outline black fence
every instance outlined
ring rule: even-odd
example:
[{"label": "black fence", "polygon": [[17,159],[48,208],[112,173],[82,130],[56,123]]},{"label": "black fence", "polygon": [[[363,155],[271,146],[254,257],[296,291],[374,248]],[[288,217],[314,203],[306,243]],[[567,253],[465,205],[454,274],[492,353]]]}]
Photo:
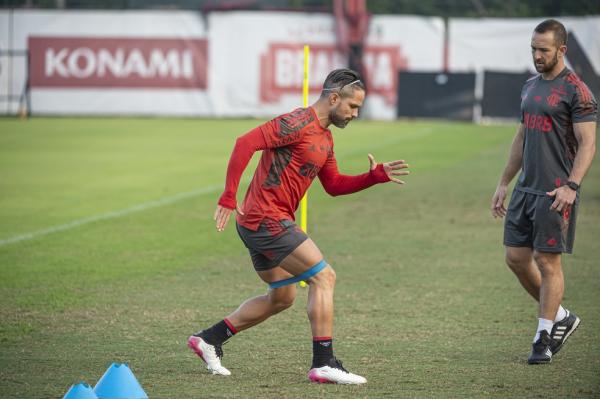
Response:
[{"label": "black fence", "polygon": [[473,113],[475,101],[475,73],[444,73],[422,72],[400,72],[398,83],[397,106],[397,117],[430,117],[470,121],[473,120]]},{"label": "black fence", "polygon": [[[513,73],[485,71],[482,77],[482,95],[478,99],[476,87],[477,77],[475,73],[408,72],[399,72],[397,99],[397,117],[441,118],[455,120],[473,121],[477,117],[518,119],[520,115],[520,97],[521,89],[526,80],[532,76],[529,72]],[[476,114],[476,106],[480,106]]]},{"label": "black fence", "polygon": [[532,76],[529,72],[519,73],[508,73],[504,72],[484,71],[483,96],[481,103],[481,113],[483,117],[510,118],[520,118],[520,95],[523,84]]}]

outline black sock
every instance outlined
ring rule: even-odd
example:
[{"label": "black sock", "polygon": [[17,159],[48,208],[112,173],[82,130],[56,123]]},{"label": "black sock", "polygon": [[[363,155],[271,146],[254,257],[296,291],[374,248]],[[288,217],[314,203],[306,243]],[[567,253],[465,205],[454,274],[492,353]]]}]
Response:
[{"label": "black sock", "polygon": [[233,325],[226,319],[224,319],[211,327],[205,330],[203,330],[194,335],[202,338],[203,340],[212,345],[221,345],[230,338],[238,332]]},{"label": "black sock", "polygon": [[332,337],[313,337],[313,355],[312,368],[316,368],[321,367],[329,363],[329,361],[333,356],[333,348]]}]

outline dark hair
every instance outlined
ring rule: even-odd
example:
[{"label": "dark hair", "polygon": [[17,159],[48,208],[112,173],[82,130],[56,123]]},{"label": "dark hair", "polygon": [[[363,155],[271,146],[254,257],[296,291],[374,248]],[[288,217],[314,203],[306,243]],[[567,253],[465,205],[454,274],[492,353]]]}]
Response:
[{"label": "dark hair", "polygon": [[567,32],[563,24],[557,20],[551,19],[547,19],[537,25],[534,31],[538,33],[544,33],[548,31],[553,31],[555,44],[559,47],[567,44],[568,36]]},{"label": "dark hair", "polygon": [[358,72],[347,68],[340,68],[342,69],[337,69],[330,72],[324,82],[321,94],[322,97],[327,96],[331,91],[338,92],[343,97],[349,96],[354,90],[359,89],[365,91],[365,86],[361,76]]}]

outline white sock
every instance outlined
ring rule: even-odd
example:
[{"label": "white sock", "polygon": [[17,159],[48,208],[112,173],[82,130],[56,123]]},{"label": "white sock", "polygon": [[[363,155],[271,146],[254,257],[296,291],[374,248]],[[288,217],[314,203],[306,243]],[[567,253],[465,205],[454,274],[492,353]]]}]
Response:
[{"label": "white sock", "polygon": [[554,322],[551,320],[540,318],[538,320],[538,325],[537,332],[535,336],[533,341],[534,343],[539,339],[540,335],[540,333],[544,330],[546,330],[549,335],[550,335]]},{"label": "white sock", "polygon": [[559,308],[555,318],[554,323],[558,322],[564,319],[568,315],[567,310],[562,307],[562,305],[559,305]]}]

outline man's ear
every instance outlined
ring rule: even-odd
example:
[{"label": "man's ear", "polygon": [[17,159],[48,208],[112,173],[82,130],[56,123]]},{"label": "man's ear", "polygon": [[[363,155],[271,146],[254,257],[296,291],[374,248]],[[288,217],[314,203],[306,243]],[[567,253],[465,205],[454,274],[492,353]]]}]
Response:
[{"label": "man's ear", "polygon": [[559,47],[559,53],[564,57],[567,51],[567,46],[565,45],[563,45]]},{"label": "man's ear", "polygon": [[339,93],[335,92],[332,92],[329,96],[329,101],[330,105],[335,105],[340,100],[340,96]]}]

